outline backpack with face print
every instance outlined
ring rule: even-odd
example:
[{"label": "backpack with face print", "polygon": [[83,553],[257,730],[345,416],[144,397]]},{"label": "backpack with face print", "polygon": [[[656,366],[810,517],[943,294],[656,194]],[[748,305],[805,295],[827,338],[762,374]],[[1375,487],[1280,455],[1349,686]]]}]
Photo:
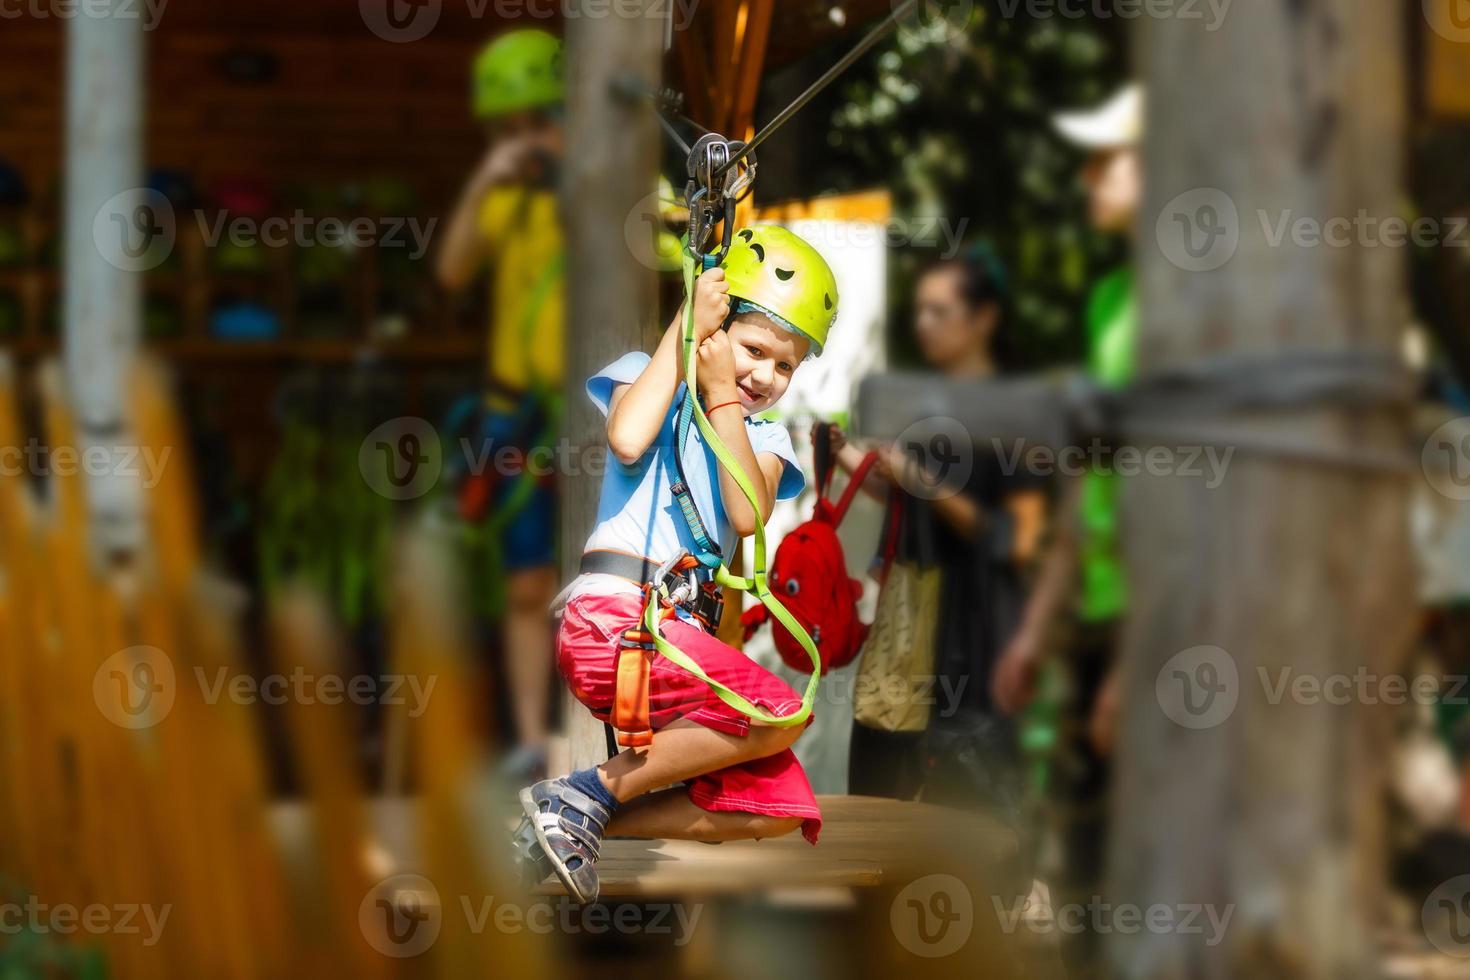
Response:
[{"label": "backpack with face print", "polygon": [[[776,551],[769,575],[769,587],[810,635],[820,653],[822,673],[845,666],[858,655],[869,629],[859,618],[858,602],[863,592],[862,583],[848,575],[844,552],[836,531],[855,496],[875,462],[878,454],[870,452],[855,470],[840,500],[834,503],[827,497],[833,469],[829,430],[825,426],[818,429],[814,447],[817,499],[812,518],[787,534]],[[811,658],[780,622],[772,622],[774,644],[783,661],[792,668],[810,674]],[[747,640],[770,618],[764,605],[758,605],[743,613],[742,623]]]}]

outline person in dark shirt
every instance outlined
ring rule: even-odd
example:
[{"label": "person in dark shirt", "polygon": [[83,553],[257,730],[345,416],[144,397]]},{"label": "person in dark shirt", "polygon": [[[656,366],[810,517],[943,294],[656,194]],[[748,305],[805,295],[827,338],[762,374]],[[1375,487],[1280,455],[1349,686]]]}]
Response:
[{"label": "person in dark shirt", "polygon": [[[940,568],[941,592],[936,633],[934,703],[927,732],[886,732],[854,723],[849,766],[850,793],[990,808],[1009,823],[1019,818],[1020,774],[1014,723],[995,708],[990,690],[994,667],[1017,625],[1025,603],[1023,569],[1037,550],[1047,504],[1039,482],[1009,468],[999,452],[979,445],[966,478],[937,492],[907,478],[905,468],[915,465],[899,447],[885,447],[864,489],[889,503],[888,521],[899,521],[895,558]],[[984,247],[930,267],[918,280],[915,298],[915,333],[924,360],[948,379],[983,380],[1002,372],[1009,352],[1004,333],[1006,280],[999,262]],[[838,465],[851,474],[864,455],[833,428]]]}]

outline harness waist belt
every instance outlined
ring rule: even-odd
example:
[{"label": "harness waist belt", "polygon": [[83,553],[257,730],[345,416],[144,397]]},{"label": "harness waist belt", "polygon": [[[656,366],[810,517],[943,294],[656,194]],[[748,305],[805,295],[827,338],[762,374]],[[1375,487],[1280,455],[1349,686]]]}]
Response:
[{"label": "harness waist belt", "polygon": [[583,553],[580,560],[579,571],[584,574],[610,574],[627,580],[641,586],[649,583],[657,572],[661,563],[650,559],[624,552],[605,550],[592,550]]},{"label": "harness waist belt", "polygon": [[622,578],[640,586],[667,587],[672,591],[680,580],[696,582],[699,587],[692,589],[694,594],[677,601],[680,606],[712,631],[718,628],[723,616],[724,600],[720,588],[712,581],[706,568],[694,563],[692,558],[686,559],[695,567],[674,569],[660,582],[653,581],[659,574],[662,563],[630,553],[608,550],[592,550],[583,553],[579,565],[582,574],[607,574]]}]

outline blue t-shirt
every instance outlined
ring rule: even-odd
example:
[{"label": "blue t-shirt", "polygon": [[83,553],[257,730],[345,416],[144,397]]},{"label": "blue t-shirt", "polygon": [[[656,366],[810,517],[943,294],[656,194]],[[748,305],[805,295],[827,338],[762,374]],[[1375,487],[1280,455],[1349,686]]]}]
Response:
[{"label": "blue t-shirt", "polygon": [[[695,551],[695,542],[669,487],[680,479],[673,457],[678,409],[684,398],[685,387],[681,382],[657,437],[638,461],[626,466],[609,453],[595,525],[584,550],[609,549],[631,553],[662,562],[683,550]],[[736,535],[724,510],[718,476],[720,464],[695,424],[691,424],[683,455],[685,477],[701,517],[728,559],[736,544]],[[745,418],[746,429],[754,454],[773,453],[785,462],[775,497],[780,501],[798,496],[806,485],[788,431],[777,423]],[[633,383],[652,360],[647,353],[631,351],[587,381],[586,392],[605,417],[616,385]]]}]

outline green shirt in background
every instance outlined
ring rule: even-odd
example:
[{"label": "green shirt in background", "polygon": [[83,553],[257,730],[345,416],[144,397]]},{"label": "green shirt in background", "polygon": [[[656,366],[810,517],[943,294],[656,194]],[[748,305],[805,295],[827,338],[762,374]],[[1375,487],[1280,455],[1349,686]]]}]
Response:
[{"label": "green shirt in background", "polygon": [[[1090,472],[1084,475],[1081,492],[1080,551],[1081,594],[1078,611],[1081,620],[1093,622],[1115,618],[1123,614],[1126,603],[1126,584],[1119,546],[1118,521],[1118,476],[1110,472]],[[1120,387],[1132,380],[1137,332],[1137,310],[1131,269],[1126,267],[1109,274],[1094,287],[1087,310],[1088,340],[1088,367],[1095,380],[1107,387]]]}]

